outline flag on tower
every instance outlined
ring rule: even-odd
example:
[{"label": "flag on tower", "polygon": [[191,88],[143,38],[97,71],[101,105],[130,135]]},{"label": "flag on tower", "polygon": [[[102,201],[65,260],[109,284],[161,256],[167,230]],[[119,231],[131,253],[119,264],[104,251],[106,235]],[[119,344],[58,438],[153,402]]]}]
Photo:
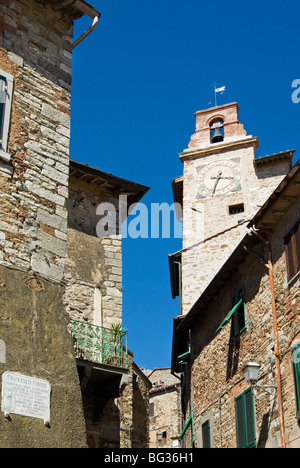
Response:
[{"label": "flag on tower", "polygon": [[223,93],[225,91],[226,87],[224,85],[223,87],[217,88],[216,87],[215,92],[219,92]]}]

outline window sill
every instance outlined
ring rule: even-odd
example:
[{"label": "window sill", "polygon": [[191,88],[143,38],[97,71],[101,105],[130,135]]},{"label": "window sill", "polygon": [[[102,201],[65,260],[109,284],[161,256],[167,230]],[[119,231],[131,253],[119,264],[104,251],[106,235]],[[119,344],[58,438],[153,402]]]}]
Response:
[{"label": "window sill", "polygon": [[4,161],[5,163],[9,163],[11,160],[11,156],[4,151],[2,150],[0,150],[0,160]]}]

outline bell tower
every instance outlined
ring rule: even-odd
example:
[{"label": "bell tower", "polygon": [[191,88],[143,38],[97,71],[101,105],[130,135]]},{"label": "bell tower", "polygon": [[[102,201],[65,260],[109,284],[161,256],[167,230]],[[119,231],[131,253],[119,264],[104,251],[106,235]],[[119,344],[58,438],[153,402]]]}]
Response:
[{"label": "bell tower", "polygon": [[[246,226],[249,221],[291,168],[293,152],[290,151],[257,159],[255,153],[259,145],[258,138],[248,134],[239,120],[237,102],[222,105],[196,112],[196,129],[190,140],[188,148],[178,155],[183,163],[183,176],[173,180],[173,190],[175,201],[182,204],[183,222],[183,249],[174,256],[170,256],[172,293],[174,298],[181,291],[181,313],[186,314],[230,255],[246,233]],[[176,266],[181,263],[180,273],[181,279],[174,280],[172,274],[179,275]],[[174,285],[181,283],[177,292]]]},{"label": "bell tower", "polygon": [[247,135],[242,124],[239,123],[238,112],[238,105],[236,102],[200,111],[195,114],[196,120],[196,130],[190,141],[188,148],[204,148],[223,141],[228,143],[230,141],[240,139],[244,139]]}]

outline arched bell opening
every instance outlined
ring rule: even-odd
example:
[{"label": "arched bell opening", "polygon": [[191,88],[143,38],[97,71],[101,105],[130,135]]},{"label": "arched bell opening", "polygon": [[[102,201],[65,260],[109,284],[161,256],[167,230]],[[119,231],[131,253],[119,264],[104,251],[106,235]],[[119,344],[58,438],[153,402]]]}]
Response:
[{"label": "arched bell opening", "polygon": [[211,136],[211,142],[212,144],[220,142],[224,140],[224,124],[223,120],[219,119],[218,120],[213,122],[210,124]]}]

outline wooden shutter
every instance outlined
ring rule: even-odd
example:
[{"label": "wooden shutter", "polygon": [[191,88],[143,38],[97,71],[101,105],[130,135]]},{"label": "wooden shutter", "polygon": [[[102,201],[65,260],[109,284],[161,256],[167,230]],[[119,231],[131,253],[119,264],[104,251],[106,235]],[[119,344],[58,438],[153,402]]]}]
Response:
[{"label": "wooden shutter", "polygon": [[297,261],[297,269],[296,274],[299,270],[300,272],[300,222],[298,222],[295,229],[295,249]]},{"label": "wooden shutter", "polygon": [[251,447],[251,446],[255,445],[255,422],[254,405],[253,394],[251,388],[249,391],[245,392],[244,396],[245,402],[246,425],[246,441],[247,447]]},{"label": "wooden shutter", "polygon": [[285,244],[286,258],[287,262],[288,280],[290,281],[300,270],[300,230],[299,228],[300,224],[299,220],[292,229],[287,235],[284,242]]},{"label": "wooden shutter", "polygon": [[244,416],[244,412],[243,395],[242,395],[236,399],[236,422],[237,442],[237,447],[240,448],[244,448],[245,442],[245,431]]},{"label": "wooden shutter", "polygon": [[300,418],[300,343],[298,343],[293,347],[292,361],[294,380],[295,393],[296,407],[296,414],[298,421]]},{"label": "wooden shutter", "polygon": [[235,399],[236,422],[237,444],[237,448],[252,448],[256,446],[255,416],[255,412],[254,403],[253,393],[251,388],[250,388]]}]

